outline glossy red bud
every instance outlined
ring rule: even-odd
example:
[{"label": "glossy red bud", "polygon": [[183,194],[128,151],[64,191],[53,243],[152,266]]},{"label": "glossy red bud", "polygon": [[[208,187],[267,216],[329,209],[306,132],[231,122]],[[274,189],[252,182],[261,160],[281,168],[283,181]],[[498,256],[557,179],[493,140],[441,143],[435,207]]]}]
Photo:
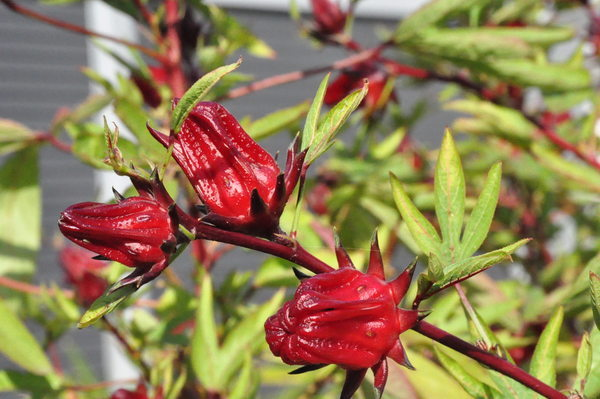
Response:
[{"label": "glossy red bud", "polygon": [[324,35],[328,35],[340,33],[344,28],[346,21],[347,13],[343,12],[337,3],[331,0],[311,0],[312,10],[317,32]]},{"label": "glossy red bud", "polygon": [[173,156],[188,178],[197,193],[209,210],[203,220],[225,229],[261,236],[269,236],[278,231],[278,221],[287,200],[299,179],[302,168],[304,153],[299,153],[294,149],[289,149],[285,173],[281,173],[273,157],[255,142],[243,129],[234,117],[220,104],[209,102],[202,102],[197,105],[184,122],[180,131],[176,136],[170,137],[149,127],[149,131],[165,148],[169,147],[170,140],[173,140]]},{"label": "glossy red bud", "polygon": [[176,242],[177,223],[173,220],[168,210],[154,199],[143,197],[131,197],[114,204],[106,204],[89,202],[79,203],[71,206],[62,212],[58,224],[61,231],[67,238],[79,245],[104,257],[131,267],[147,269],[158,263],[165,263],[175,248]]}]

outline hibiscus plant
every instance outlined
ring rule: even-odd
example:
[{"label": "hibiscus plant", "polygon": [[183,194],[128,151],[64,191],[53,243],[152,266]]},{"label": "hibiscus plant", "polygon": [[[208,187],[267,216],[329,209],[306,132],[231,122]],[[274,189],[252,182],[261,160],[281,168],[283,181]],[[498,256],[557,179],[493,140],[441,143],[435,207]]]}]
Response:
[{"label": "hibiscus plant", "polygon": [[[35,131],[14,120],[0,119],[1,184],[0,208],[6,224],[0,238],[0,355],[8,361],[0,373],[0,392],[21,392],[33,398],[191,399],[296,398],[577,398],[600,398],[600,177],[598,83],[600,44],[600,7],[590,0],[433,0],[378,35],[380,43],[367,48],[353,37],[352,28],[360,1],[311,0],[309,14],[301,15],[293,1],[290,14],[303,38],[322,50],[339,47],[348,54],[331,64],[248,82],[240,55],[276,58],[273,50],[223,9],[200,0],[104,1],[135,20],[147,39],[142,45],[41,14],[25,2],[0,0],[5,10],[66,30],[126,46],[133,62],[98,44],[130,73],[115,82],[88,68],[83,73],[104,89],[70,110],[61,109],[45,131]],[[57,259],[65,273],[56,280],[34,283],[36,253],[40,247],[40,195],[37,167],[38,147],[48,144],[86,164],[130,179],[130,187],[114,193],[114,201],[73,203],[66,197],[57,230]],[[80,333],[77,329],[98,329],[116,337],[140,378],[115,381],[83,376],[82,366],[100,359],[80,359],[65,367],[55,350],[65,336]],[[439,136],[439,148],[429,149],[414,131],[422,113],[400,102],[404,86],[435,82],[441,85],[439,104],[460,114]],[[253,93],[318,75],[313,97],[258,116],[233,115],[226,107],[229,100],[252,101]],[[263,254],[262,260],[224,275],[229,250],[244,258],[249,251]],[[266,150],[260,141],[278,134],[290,142],[282,159]],[[581,24],[564,24],[564,15],[576,15]],[[99,119],[107,106],[114,110],[114,119]],[[119,129],[132,132],[120,138]]]}]

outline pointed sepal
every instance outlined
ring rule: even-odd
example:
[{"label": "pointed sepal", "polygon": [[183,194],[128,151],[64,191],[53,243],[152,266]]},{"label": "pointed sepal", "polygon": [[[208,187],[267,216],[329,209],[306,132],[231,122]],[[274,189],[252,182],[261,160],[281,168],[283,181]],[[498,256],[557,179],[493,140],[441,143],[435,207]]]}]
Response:
[{"label": "pointed sepal", "polygon": [[296,278],[297,278],[301,281],[311,277],[311,276],[304,273],[298,269],[294,267],[292,267],[293,272]]},{"label": "pointed sepal", "polygon": [[113,187],[112,186],[112,191],[116,202],[119,203],[125,200],[126,198]]},{"label": "pointed sepal", "polygon": [[256,188],[251,191],[250,211],[252,215],[258,215],[265,214],[268,210],[268,206],[261,197],[257,189]]},{"label": "pointed sepal", "polygon": [[376,399],[380,399],[382,396],[384,391],[388,376],[388,366],[387,361],[384,357],[381,361],[371,368],[374,374],[374,380],[373,384],[376,391]]},{"label": "pointed sepal", "polygon": [[336,257],[337,259],[339,268],[355,268],[354,264],[346,251],[342,245],[339,237],[335,229],[333,233],[334,234],[335,248]]},{"label": "pointed sepal", "polygon": [[290,375],[295,375],[317,370],[327,366],[327,364],[313,364],[311,365],[306,365],[296,369],[288,373]]},{"label": "pointed sepal", "polygon": [[414,366],[410,362],[406,354],[406,352],[400,340],[397,340],[392,348],[388,353],[387,356],[393,360],[397,363],[411,370],[415,370]]},{"label": "pointed sepal", "polygon": [[371,243],[370,255],[368,268],[366,273],[379,278],[385,280],[384,266],[378,242],[377,232],[374,232]]},{"label": "pointed sepal", "polygon": [[346,373],[346,379],[345,379],[340,397],[340,399],[351,399],[353,395],[359,388],[365,376],[367,369],[351,370],[347,370]]},{"label": "pointed sepal", "polygon": [[399,304],[402,299],[405,295],[409,287],[417,262],[418,258],[415,258],[406,268],[399,276],[389,283],[392,289],[396,303]]}]

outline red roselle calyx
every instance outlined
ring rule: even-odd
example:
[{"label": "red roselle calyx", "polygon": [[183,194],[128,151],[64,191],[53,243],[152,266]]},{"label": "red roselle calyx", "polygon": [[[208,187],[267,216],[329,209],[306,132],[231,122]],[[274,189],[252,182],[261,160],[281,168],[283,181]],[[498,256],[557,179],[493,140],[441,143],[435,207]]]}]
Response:
[{"label": "red roselle calyx", "polygon": [[285,303],[283,307],[265,322],[266,339],[273,354],[280,357],[286,364],[305,365],[292,373],[306,372],[332,363],[348,370],[341,398],[350,398],[358,388],[368,368],[372,369],[375,376],[374,385],[381,396],[387,379],[387,356],[401,364],[412,369],[398,336],[416,323],[419,313],[415,310],[405,310],[397,307],[407,291],[414,269],[414,263],[395,279],[389,283],[385,281],[381,256],[376,238],[372,245],[368,271],[363,273],[355,269],[350,259],[341,246],[336,249],[340,269],[303,279],[292,300]]},{"label": "red roselle calyx", "polygon": [[337,3],[331,0],[311,0],[312,10],[317,32],[324,35],[330,35],[340,33],[344,28],[347,17],[347,13],[343,12]]},{"label": "red roselle calyx", "polygon": [[296,148],[289,148],[285,170],[282,174],[273,157],[255,142],[243,129],[234,117],[221,105],[211,102],[202,102],[197,105],[184,122],[178,135],[167,136],[148,126],[150,132],[165,148],[173,139],[173,156],[188,178],[196,192],[207,208],[207,214],[202,220],[224,229],[265,237],[270,237],[279,231],[279,217],[301,174],[305,152],[298,153]]},{"label": "red roselle calyx", "polygon": [[68,239],[85,248],[98,254],[104,258],[116,261],[136,269],[133,273],[121,281],[121,285],[134,283],[139,286],[153,279],[168,265],[170,256],[176,248],[178,224],[176,215],[153,198],[141,197],[120,198],[117,204],[105,204],[90,202],[79,203],[71,206],[62,212],[58,224],[61,231]]},{"label": "red roselle calyx", "polygon": [[107,262],[91,258],[96,254],[85,249],[73,246],[67,246],[61,249],[59,256],[61,266],[65,273],[65,278],[66,282],[74,287],[75,291],[75,298],[83,305],[88,306],[104,292],[108,286],[108,281],[98,273],[107,266]]}]

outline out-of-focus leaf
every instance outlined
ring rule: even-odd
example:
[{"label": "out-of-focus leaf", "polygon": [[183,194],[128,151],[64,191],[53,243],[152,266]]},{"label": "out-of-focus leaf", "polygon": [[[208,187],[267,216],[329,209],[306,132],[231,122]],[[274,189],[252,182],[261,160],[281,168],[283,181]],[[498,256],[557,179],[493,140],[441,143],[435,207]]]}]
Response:
[{"label": "out-of-focus leaf", "polygon": [[184,121],[193,109],[208,93],[213,86],[216,85],[221,78],[239,67],[242,61],[240,58],[236,63],[231,64],[220,67],[212,71],[207,73],[195,82],[186,92],[179,101],[175,108],[173,109],[171,123],[171,129],[174,133],[178,133]]},{"label": "out-of-focus leaf", "polygon": [[501,262],[506,259],[510,259],[510,255],[521,246],[527,243],[531,239],[523,239],[515,243],[494,251],[489,252],[485,254],[469,258],[450,264],[443,269],[445,274],[443,279],[435,282],[432,287],[432,291],[438,291],[448,286],[464,280],[474,275],[483,271],[496,264]]},{"label": "out-of-focus leaf", "polygon": [[120,304],[136,291],[135,287],[131,285],[127,285],[110,292],[113,287],[109,287],[99,298],[94,301],[90,307],[82,316],[78,324],[78,328],[84,328],[93,324],[105,315],[111,312]]},{"label": "out-of-focus leaf", "polygon": [[600,397],[600,355],[597,354],[600,352],[600,328],[593,328],[590,333],[590,339],[592,351],[592,362],[590,371],[588,375],[584,391],[585,398],[596,398]]},{"label": "out-of-focus leaf", "polygon": [[396,30],[394,37],[395,41],[399,43],[419,33],[421,30],[437,23],[450,15],[465,12],[476,6],[479,7],[485,6],[491,0],[435,0],[429,2],[425,5],[402,21]]},{"label": "out-of-focus leaf", "polygon": [[259,268],[254,277],[253,285],[257,287],[271,287],[292,286],[296,286],[298,283],[298,279],[293,275],[292,271],[293,263],[278,258],[272,257],[266,260]]},{"label": "out-of-focus leaf", "polygon": [[502,168],[500,163],[496,163],[490,170],[483,188],[478,198],[477,202],[468,219],[464,230],[459,248],[457,252],[456,259],[463,259],[472,255],[481,245],[486,237],[492,221],[498,200],[500,188]]},{"label": "out-of-focus leaf", "polygon": [[460,236],[462,230],[465,202],[465,181],[461,161],[450,131],[446,130],[437,161],[434,179],[435,211],[440,228],[442,237],[442,252],[443,256],[440,260],[447,264],[455,259],[455,254],[459,247]]},{"label": "out-of-focus leaf", "polygon": [[0,299],[0,315],[2,315],[2,321],[0,324],[0,352],[5,356],[26,370],[38,375],[49,375],[53,373],[53,367],[48,358],[34,337],[23,323],[6,305],[4,301]]},{"label": "out-of-focus leaf", "polygon": [[37,147],[30,147],[17,152],[7,159],[0,169],[0,219],[4,228],[0,229],[0,275],[9,276],[22,280],[29,280],[35,271],[37,253],[40,247],[41,237],[41,192],[38,180],[38,152]]},{"label": "out-of-focus leaf", "polygon": [[470,374],[455,360],[441,351],[437,346],[434,346],[435,353],[440,362],[445,368],[472,397],[478,399],[492,399],[498,393],[495,389],[480,381]]},{"label": "out-of-focus leaf", "polygon": [[28,392],[35,394],[47,394],[53,391],[56,386],[56,380],[51,376],[43,376],[30,373],[11,370],[0,370],[0,392],[11,392],[15,391]]},{"label": "out-of-focus leaf", "polygon": [[243,358],[243,363],[241,371],[240,371],[236,382],[228,396],[229,399],[253,399],[256,395],[256,391],[258,387],[257,380],[254,375],[255,373],[252,358],[249,352],[246,351],[238,355]]},{"label": "out-of-focus leaf", "polygon": [[463,30],[475,31],[487,35],[499,37],[508,37],[517,38],[531,45],[546,47],[561,41],[570,40],[574,35],[574,30],[566,27],[537,27],[533,26],[519,27],[510,27],[499,26],[495,27],[479,27],[475,29],[469,28]]},{"label": "out-of-focus leaf", "polygon": [[600,329],[600,276],[592,272],[589,273],[590,283],[590,291],[591,295],[592,307],[595,323],[597,328]]},{"label": "out-of-focus leaf", "polygon": [[32,131],[24,125],[18,122],[7,119],[0,118],[0,156],[6,154],[20,150],[30,145],[34,137]]},{"label": "out-of-focus leaf", "polygon": [[95,94],[90,96],[84,101],[78,105],[72,110],[66,113],[56,120],[54,120],[50,130],[56,134],[61,127],[62,128],[65,122],[78,123],[83,122],[92,116],[96,114],[109,105],[112,99],[112,96],[107,94]]},{"label": "out-of-focus leaf", "polygon": [[404,190],[401,183],[394,175],[390,175],[393,195],[397,207],[413,238],[423,253],[427,254],[432,253],[441,258],[441,241],[437,232],[433,226],[414,205]]},{"label": "out-of-focus leaf", "polygon": [[420,54],[427,54],[450,59],[461,59],[482,62],[487,58],[526,58],[531,55],[532,49],[525,41],[513,36],[504,36],[489,34],[488,29],[478,28],[453,28],[451,29],[426,29],[421,31],[404,45],[410,50],[416,51]]},{"label": "out-of-focus leaf", "polygon": [[218,335],[213,312],[213,291],[210,277],[208,273],[203,276],[200,295],[199,304],[197,309],[195,329],[192,337],[191,350],[191,361],[193,370],[198,378],[206,388],[218,390],[225,388],[219,383],[223,382],[217,372],[219,369],[219,358]]},{"label": "out-of-focus leaf", "polygon": [[[564,311],[562,307],[558,307],[553,313],[539,339],[532,357],[529,372],[533,376],[553,387],[556,385],[556,351],[560,332],[564,316]],[[535,398],[541,397],[532,391],[530,397]]]},{"label": "out-of-focus leaf", "polygon": [[[519,112],[515,110],[497,105],[486,101],[476,100],[455,100],[445,105],[444,108],[460,112],[465,112],[475,115],[483,121],[488,123],[488,128],[492,130],[493,134],[520,145],[529,145],[537,128]],[[497,122],[502,120],[502,124]]]},{"label": "out-of-focus leaf", "polygon": [[373,147],[371,151],[371,154],[374,158],[382,161],[392,156],[397,150],[400,145],[406,134],[406,128],[400,127],[387,136],[385,139]]},{"label": "out-of-focus leaf", "polygon": [[577,378],[573,387],[575,390],[580,390],[582,382],[585,385],[585,381],[589,374],[591,369],[592,361],[592,350],[589,333],[585,332],[581,338],[580,347],[578,351],[576,368],[577,372]]},{"label": "out-of-focus leaf", "polygon": [[[310,140],[308,145],[309,149],[306,155],[306,164],[310,164],[327,150],[331,145],[335,136],[351,114],[360,104],[368,91],[368,85],[366,82],[362,88],[351,93],[333,107],[325,116],[323,120],[319,125],[315,134]],[[309,118],[313,117],[309,110]]]},{"label": "out-of-focus leaf", "polygon": [[317,134],[318,124],[319,119],[324,97],[330,75],[328,72],[322,80],[318,88],[314,98],[310,106],[306,119],[302,134],[301,147],[301,151],[307,148],[315,142],[315,138]]},{"label": "out-of-focus leaf", "polygon": [[308,112],[309,105],[306,101],[294,106],[278,110],[262,117],[252,122],[246,129],[249,135],[256,141],[266,138],[278,132],[296,122]]},{"label": "out-of-focus leaf", "polygon": [[503,5],[493,12],[490,18],[490,22],[494,23],[495,25],[499,25],[505,22],[510,21],[518,20],[521,16],[526,15],[532,11],[531,9],[535,7],[543,7],[538,0],[521,0],[518,1],[503,3]]},{"label": "out-of-focus leaf", "polygon": [[569,161],[556,152],[535,143],[532,147],[532,151],[541,163],[548,168],[566,179],[580,184],[582,188],[596,192],[600,192],[600,172],[593,168],[585,164]]},{"label": "out-of-focus leaf", "polygon": [[571,285],[571,289],[570,296],[574,296],[587,291],[589,287],[589,277],[590,271],[600,275],[600,253],[590,259],[584,268],[579,274],[575,282]]},{"label": "out-of-focus leaf", "polygon": [[533,61],[518,59],[505,60],[499,59],[486,65],[486,68],[500,78],[510,83],[523,86],[534,86],[550,92],[578,90],[588,88],[591,84],[591,78],[589,73],[584,67],[574,67],[558,64],[540,64]]}]

